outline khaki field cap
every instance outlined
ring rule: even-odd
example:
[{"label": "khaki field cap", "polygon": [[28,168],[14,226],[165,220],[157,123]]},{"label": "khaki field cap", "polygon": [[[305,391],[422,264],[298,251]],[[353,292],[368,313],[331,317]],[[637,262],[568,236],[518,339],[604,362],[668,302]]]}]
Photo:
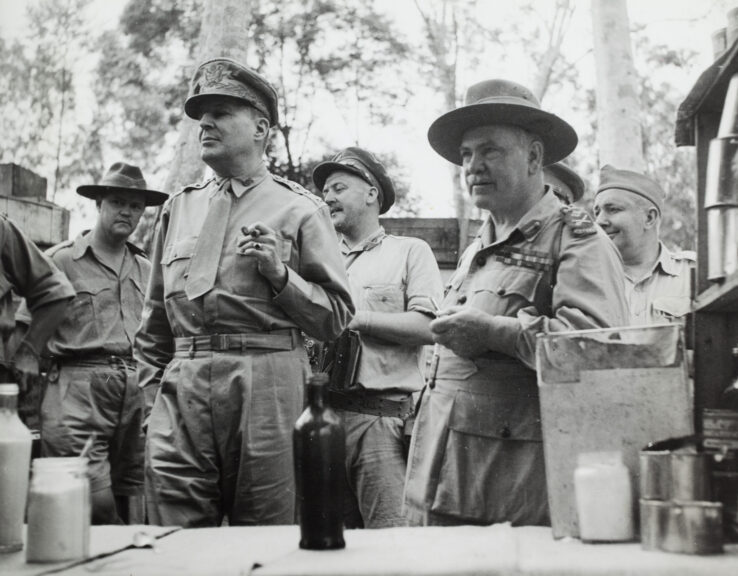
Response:
[{"label": "khaki field cap", "polygon": [[349,172],[361,178],[378,190],[380,198],[380,214],[386,213],[395,202],[395,190],[392,182],[384,167],[373,154],[359,147],[349,147],[336,154],[331,161],[322,162],[315,167],[312,175],[313,181],[318,189],[322,190],[328,177],[333,173],[339,171]]},{"label": "khaki field cap", "polygon": [[234,98],[242,101],[263,113],[273,127],[278,123],[278,96],[274,87],[262,76],[253,70],[231,59],[225,58],[217,58],[204,62],[199,65],[192,78],[188,97],[184,105],[185,112],[189,117],[197,120],[200,116],[199,106],[203,100],[213,96],[225,96]]},{"label": "khaki field cap", "polygon": [[140,168],[120,162],[113,163],[98,185],[80,185],[75,192],[87,198],[96,199],[101,194],[112,192],[129,192],[133,191],[143,193],[146,206],[160,205],[166,201],[169,196],[165,193],[148,189]]},{"label": "khaki field cap", "polygon": [[621,169],[617,169],[610,165],[606,165],[601,168],[600,175],[600,182],[595,197],[604,190],[611,189],[616,189],[634,193],[639,195],[653,203],[661,215],[664,202],[664,198],[665,194],[657,182],[649,177],[637,172]]},{"label": "khaki field cap", "polygon": [[577,146],[578,138],[574,129],[566,122],[554,114],[541,110],[539,101],[532,92],[520,84],[500,79],[494,79],[478,83],[470,87],[466,92],[464,105],[443,115],[434,121],[428,130],[428,140],[435,151],[454,164],[461,165],[460,146],[464,133],[470,129],[488,125],[512,125],[521,127],[540,137],[544,145],[544,165],[552,164],[568,156]]}]

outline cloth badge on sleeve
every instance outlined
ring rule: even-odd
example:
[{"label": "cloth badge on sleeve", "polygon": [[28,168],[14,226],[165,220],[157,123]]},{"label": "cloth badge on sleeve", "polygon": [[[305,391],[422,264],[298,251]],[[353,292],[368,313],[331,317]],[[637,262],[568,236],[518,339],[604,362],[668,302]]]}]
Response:
[{"label": "cloth badge on sleeve", "polygon": [[596,233],[595,224],[587,213],[587,212],[580,208],[571,205],[561,206],[561,213],[563,214],[566,225],[570,227],[574,236],[588,236]]}]

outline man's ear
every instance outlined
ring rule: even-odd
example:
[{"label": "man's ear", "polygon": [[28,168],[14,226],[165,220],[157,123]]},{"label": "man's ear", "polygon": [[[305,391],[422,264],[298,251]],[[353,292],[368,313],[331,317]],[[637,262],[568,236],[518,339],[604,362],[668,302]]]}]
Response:
[{"label": "man's ear", "polygon": [[529,174],[532,175],[543,169],[544,145],[539,139],[532,139],[529,146]]},{"label": "man's ear", "polygon": [[650,207],[646,210],[646,214],[645,227],[650,228],[656,226],[658,222],[659,217],[659,213],[657,207]]},{"label": "man's ear", "polygon": [[269,123],[267,119],[263,117],[259,117],[255,122],[256,126],[255,136],[260,139],[266,140],[268,137],[270,128]]},{"label": "man's ear", "polygon": [[367,190],[366,195],[366,204],[369,205],[376,203],[378,204],[379,192],[377,188],[371,185]]}]

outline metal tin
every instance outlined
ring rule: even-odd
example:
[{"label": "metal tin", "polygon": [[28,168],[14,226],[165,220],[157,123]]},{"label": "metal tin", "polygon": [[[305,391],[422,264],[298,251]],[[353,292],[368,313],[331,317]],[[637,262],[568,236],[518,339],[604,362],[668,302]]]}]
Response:
[{"label": "metal tin", "polygon": [[678,501],[661,501],[640,499],[641,543],[643,550],[659,550],[668,552],[700,555],[723,553],[722,516],[722,504],[713,502],[695,501],[688,502]]},{"label": "metal tin", "polygon": [[676,501],[669,504],[667,515],[665,529],[662,535],[661,542],[657,544],[658,549],[669,552],[704,555],[723,553],[722,522],[722,503],[698,501],[684,502]]},{"label": "metal tin", "polygon": [[658,550],[663,538],[668,517],[668,511],[672,503],[658,500],[649,500],[641,498],[639,502],[640,516],[640,532],[642,549],[647,550]]},{"label": "metal tin", "polygon": [[709,501],[711,496],[710,485],[710,458],[705,452],[684,452],[676,451],[671,453],[671,499],[685,501]]},{"label": "metal tin", "polygon": [[640,473],[639,484],[639,491],[641,499],[658,500],[669,500],[671,492],[671,469],[670,452],[667,450],[642,450],[639,455],[639,469]]}]

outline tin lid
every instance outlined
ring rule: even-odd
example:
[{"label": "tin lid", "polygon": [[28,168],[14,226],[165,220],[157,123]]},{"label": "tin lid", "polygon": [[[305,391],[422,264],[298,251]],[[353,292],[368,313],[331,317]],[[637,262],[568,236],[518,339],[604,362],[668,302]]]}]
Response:
[{"label": "tin lid", "polygon": [[18,395],[19,391],[19,388],[17,384],[9,383],[0,384],[0,395]]}]

